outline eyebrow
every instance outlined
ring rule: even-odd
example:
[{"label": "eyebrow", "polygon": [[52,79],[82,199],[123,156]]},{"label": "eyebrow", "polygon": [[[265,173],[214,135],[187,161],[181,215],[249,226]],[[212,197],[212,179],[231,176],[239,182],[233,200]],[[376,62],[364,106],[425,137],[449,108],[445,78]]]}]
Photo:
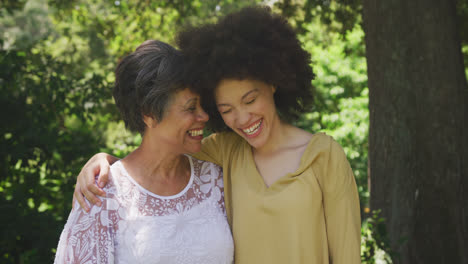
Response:
[{"label": "eyebrow", "polygon": [[[257,92],[260,90],[257,88],[255,88],[246,93],[242,96],[241,100],[244,100],[247,96],[251,94],[252,93]],[[217,104],[218,107],[227,106],[231,106],[228,104],[224,104],[220,103],[222,104]]]},{"label": "eyebrow", "polygon": [[197,98],[192,98],[188,100],[184,105],[184,107],[186,107],[193,101],[197,101]]},{"label": "eyebrow", "polygon": [[245,94],[243,95],[241,99],[243,100],[244,99],[250,94],[254,92],[258,92],[258,88],[255,88]]}]

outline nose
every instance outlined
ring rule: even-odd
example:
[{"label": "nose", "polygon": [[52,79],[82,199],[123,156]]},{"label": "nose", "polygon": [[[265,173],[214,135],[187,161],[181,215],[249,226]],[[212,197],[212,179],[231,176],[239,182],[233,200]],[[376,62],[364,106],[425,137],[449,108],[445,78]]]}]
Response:
[{"label": "nose", "polygon": [[240,127],[243,127],[249,125],[250,119],[250,113],[247,111],[240,110],[238,111],[237,112],[237,122]]}]

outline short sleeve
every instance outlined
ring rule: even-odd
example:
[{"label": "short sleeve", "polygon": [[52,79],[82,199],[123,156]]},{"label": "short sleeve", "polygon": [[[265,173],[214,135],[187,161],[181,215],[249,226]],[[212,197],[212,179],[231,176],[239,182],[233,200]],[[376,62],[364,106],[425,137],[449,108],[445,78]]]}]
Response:
[{"label": "short sleeve", "polygon": [[58,264],[69,263],[99,264],[104,263],[109,264],[114,262],[114,224],[110,219],[112,218],[108,209],[109,198],[105,198],[101,207],[96,206],[92,206],[90,212],[86,213],[77,202],[70,214],[64,229],[61,235],[56,254],[54,263]]},{"label": "short sleeve", "polygon": [[331,138],[330,144],[328,160],[325,170],[326,174],[323,180],[323,199],[327,232],[328,242],[330,257],[330,263],[335,264],[356,264],[361,263],[360,254],[360,236],[361,224],[359,204],[359,198],[354,176],[351,168],[344,152],[340,145]]}]

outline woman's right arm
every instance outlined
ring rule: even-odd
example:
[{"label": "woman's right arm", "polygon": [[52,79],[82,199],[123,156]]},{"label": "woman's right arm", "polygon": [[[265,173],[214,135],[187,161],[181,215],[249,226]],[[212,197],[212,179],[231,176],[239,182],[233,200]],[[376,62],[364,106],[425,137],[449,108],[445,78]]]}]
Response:
[{"label": "woman's right arm", "polygon": [[[106,196],[106,194],[101,188],[107,184],[110,165],[119,160],[118,158],[108,154],[104,153],[98,153],[93,156],[85,165],[78,176],[77,181],[75,188],[73,200],[78,202],[83,209],[87,212],[89,212],[90,208],[88,204],[85,202],[85,198],[91,203],[96,205],[101,206],[101,200],[96,196]],[[96,184],[95,176],[99,175],[97,182],[99,184]]]},{"label": "woman's right arm", "polygon": [[208,161],[216,164],[223,167],[224,160],[229,158],[229,154],[231,151],[232,147],[235,143],[233,142],[239,142],[239,136],[232,132],[223,132],[219,133],[215,133],[203,139],[201,151],[196,153],[190,154],[194,157],[198,159]]}]

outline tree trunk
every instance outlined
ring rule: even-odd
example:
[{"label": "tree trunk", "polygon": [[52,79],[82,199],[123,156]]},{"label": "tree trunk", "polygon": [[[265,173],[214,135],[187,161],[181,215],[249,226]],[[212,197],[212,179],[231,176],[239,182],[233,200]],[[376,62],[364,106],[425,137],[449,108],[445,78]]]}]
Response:
[{"label": "tree trunk", "polygon": [[369,166],[371,178],[371,208],[382,210],[382,216],[386,218],[386,225],[392,248],[398,253],[394,258],[395,263],[421,264],[436,263],[468,263],[468,92],[457,26],[455,0],[363,0],[363,11],[368,71],[370,122],[369,145]]}]

